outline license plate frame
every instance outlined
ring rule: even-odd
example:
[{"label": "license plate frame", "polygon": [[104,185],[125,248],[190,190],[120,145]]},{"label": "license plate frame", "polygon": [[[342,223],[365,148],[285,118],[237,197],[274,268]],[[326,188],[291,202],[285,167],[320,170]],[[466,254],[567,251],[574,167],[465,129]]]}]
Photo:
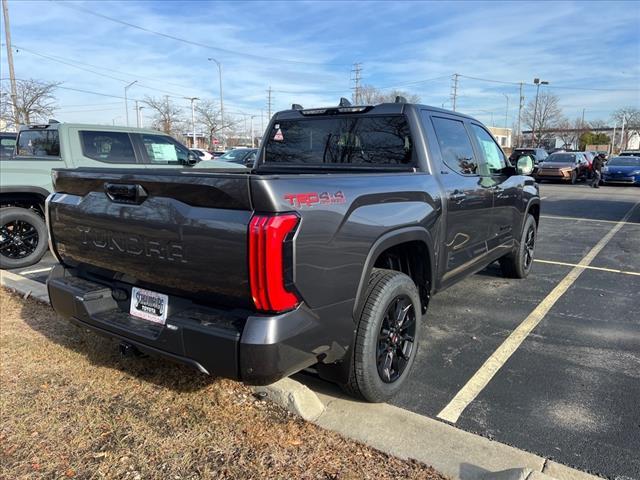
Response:
[{"label": "license plate frame", "polygon": [[133,316],[156,324],[165,325],[167,320],[168,304],[169,299],[167,295],[157,292],[136,287],[132,287],[129,313]]}]

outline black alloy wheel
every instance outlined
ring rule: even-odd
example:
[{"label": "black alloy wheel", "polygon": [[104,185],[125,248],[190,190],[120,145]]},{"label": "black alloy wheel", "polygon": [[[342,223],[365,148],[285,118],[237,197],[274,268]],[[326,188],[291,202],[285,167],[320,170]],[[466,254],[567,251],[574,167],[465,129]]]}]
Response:
[{"label": "black alloy wheel", "polygon": [[0,227],[0,254],[12,260],[20,260],[25,258],[34,253],[38,246],[40,240],[37,228],[29,222],[21,220],[11,220]]},{"label": "black alloy wheel", "polygon": [[416,316],[413,304],[410,298],[405,295],[400,295],[391,301],[386,310],[381,326],[378,338],[377,353],[376,357],[378,373],[383,382],[388,383],[395,382],[403,373],[413,353],[416,328]]}]

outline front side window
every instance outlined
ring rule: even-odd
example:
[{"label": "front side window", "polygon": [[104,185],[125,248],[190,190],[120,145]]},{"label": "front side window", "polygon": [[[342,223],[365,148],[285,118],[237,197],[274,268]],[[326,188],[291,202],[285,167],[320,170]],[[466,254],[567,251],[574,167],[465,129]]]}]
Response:
[{"label": "front side window", "polygon": [[94,131],[79,131],[82,147],[83,155],[87,157],[98,161],[110,163],[136,163],[136,158],[129,134],[122,132]]},{"label": "front side window", "polygon": [[18,142],[17,155],[21,156],[42,157],[60,157],[60,148],[58,130],[24,130],[19,133]]},{"label": "front side window", "polygon": [[154,164],[186,164],[188,160],[188,149],[177,142],[168,136],[143,134],[141,138],[150,162]]},{"label": "front side window", "polygon": [[483,128],[476,124],[472,124],[472,129],[481,148],[482,153],[490,174],[496,174],[501,172],[506,165],[503,152],[488,132]]},{"label": "front side window", "polygon": [[400,115],[360,116],[354,115],[294,120],[283,120],[275,122],[269,132],[265,152],[265,163],[274,164],[317,164],[375,166],[407,166],[413,163],[413,143],[406,119]]},{"label": "front side window", "polygon": [[479,163],[475,158],[471,142],[464,125],[462,121],[439,117],[432,117],[432,120],[443,161],[452,170],[463,175],[478,175],[482,174]]}]

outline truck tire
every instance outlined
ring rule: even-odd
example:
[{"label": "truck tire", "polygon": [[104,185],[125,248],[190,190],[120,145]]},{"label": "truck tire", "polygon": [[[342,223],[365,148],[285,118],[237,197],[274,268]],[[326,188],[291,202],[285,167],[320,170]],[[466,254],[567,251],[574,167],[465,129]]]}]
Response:
[{"label": "truck tire", "polygon": [[349,380],[343,387],[348,394],[372,402],[383,402],[395,395],[402,387],[408,376],[416,356],[420,329],[421,304],[417,287],[410,277],[398,271],[374,269],[369,280],[364,307],[357,326],[354,349],[352,353]]},{"label": "truck tire", "polygon": [[44,219],[33,210],[17,207],[5,207],[0,209],[0,268],[5,269],[23,268],[37,263],[47,251],[48,246],[47,231]]},{"label": "truck tire", "polygon": [[533,263],[536,239],[537,231],[536,223],[534,217],[529,213],[525,220],[523,229],[519,245],[516,250],[501,258],[499,261],[503,275],[508,278],[517,278],[519,279],[526,278],[529,273]]}]

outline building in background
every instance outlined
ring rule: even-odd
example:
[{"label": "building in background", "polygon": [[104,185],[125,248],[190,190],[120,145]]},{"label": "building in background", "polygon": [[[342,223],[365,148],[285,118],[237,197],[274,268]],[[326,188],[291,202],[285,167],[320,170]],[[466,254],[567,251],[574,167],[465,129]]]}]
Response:
[{"label": "building in background", "polygon": [[506,128],[495,127],[489,126],[491,127],[487,127],[489,131],[494,137],[503,150],[511,151],[512,145],[512,129]]},{"label": "building in background", "polygon": [[[621,145],[622,141],[622,132],[620,128],[608,127],[592,128],[578,129],[574,128],[568,129],[547,129],[540,132],[536,132],[536,137],[538,137],[540,146],[550,151],[556,149],[579,150],[581,146],[580,141],[581,136],[587,133],[596,134],[603,134],[607,136],[609,140],[610,150],[616,152],[620,150],[634,150],[640,148],[640,131],[634,129],[626,130],[624,133],[626,140],[626,145]],[[526,146],[533,146],[532,134],[531,130],[523,130],[523,144]]]}]

